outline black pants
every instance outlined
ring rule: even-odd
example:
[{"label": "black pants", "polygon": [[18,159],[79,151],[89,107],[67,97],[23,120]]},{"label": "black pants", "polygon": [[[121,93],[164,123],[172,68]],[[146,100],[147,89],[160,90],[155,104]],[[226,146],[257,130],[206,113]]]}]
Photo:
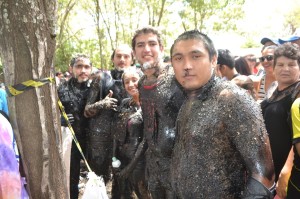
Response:
[{"label": "black pants", "polygon": [[[78,188],[80,173],[80,163],[81,159],[83,159],[74,141],[72,141],[71,153],[70,170],[70,199],[78,199],[79,192]],[[86,139],[82,138],[83,139],[79,139],[77,138],[83,152],[85,152],[86,144]]]}]

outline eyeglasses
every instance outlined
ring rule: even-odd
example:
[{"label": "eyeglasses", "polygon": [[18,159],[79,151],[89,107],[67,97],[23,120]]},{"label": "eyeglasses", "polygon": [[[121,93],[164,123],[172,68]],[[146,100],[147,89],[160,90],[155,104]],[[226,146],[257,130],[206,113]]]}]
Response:
[{"label": "eyeglasses", "polygon": [[260,57],[259,60],[260,62],[264,62],[266,58],[267,61],[272,61],[274,57],[273,55],[268,55],[266,56]]}]

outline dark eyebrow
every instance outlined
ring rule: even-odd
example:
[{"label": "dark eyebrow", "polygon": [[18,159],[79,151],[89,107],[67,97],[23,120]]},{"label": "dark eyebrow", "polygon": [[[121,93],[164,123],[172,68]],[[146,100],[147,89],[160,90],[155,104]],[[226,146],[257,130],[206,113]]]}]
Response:
[{"label": "dark eyebrow", "polygon": [[182,55],[182,53],[176,53],[174,54],[170,57],[179,56],[177,55]]},{"label": "dark eyebrow", "polygon": [[141,44],[145,44],[145,42],[143,41],[141,42],[137,42],[136,45]]},{"label": "dark eyebrow", "polygon": [[193,54],[197,53],[204,54],[202,51],[197,50],[194,50],[189,53]]}]

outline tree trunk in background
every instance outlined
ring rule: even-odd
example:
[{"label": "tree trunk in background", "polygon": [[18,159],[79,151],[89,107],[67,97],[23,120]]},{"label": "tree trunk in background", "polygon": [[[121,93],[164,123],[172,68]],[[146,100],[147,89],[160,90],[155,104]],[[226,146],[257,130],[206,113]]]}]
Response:
[{"label": "tree trunk in background", "polygon": [[[11,122],[15,133],[25,172],[31,198],[36,199],[47,199],[52,198],[61,199],[68,198],[65,173],[61,155],[61,143],[60,126],[57,105],[57,98],[55,84],[51,83],[38,88],[32,89],[14,97],[9,97],[9,106]],[[6,85],[12,85],[33,79],[40,79],[48,77],[54,77],[53,64],[53,59],[55,48],[55,38],[56,8],[57,3],[56,0],[0,0],[0,51],[4,67],[5,81]]]}]

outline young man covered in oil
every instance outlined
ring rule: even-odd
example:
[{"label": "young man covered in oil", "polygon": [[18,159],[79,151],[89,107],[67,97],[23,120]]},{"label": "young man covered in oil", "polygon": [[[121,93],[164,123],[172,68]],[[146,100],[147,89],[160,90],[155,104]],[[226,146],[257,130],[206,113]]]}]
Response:
[{"label": "young man covered in oil", "polygon": [[[121,83],[121,75],[126,68],[130,68],[133,63],[133,58],[132,51],[128,45],[119,45],[113,52],[111,58],[115,68],[112,72],[113,76],[108,72],[101,71],[98,76],[93,80],[84,113],[86,117],[90,117],[89,124],[89,130],[87,137],[89,144],[87,147],[88,160],[93,171],[98,175],[103,175],[105,182],[107,182],[110,177],[110,168],[112,155],[113,139],[111,129],[111,124],[116,108],[121,102],[123,98],[127,97],[127,94]],[[113,198],[115,198],[115,191],[113,191]]]},{"label": "young man covered in oil", "polygon": [[[89,82],[88,82],[90,75],[92,71],[92,64],[89,57],[83,54],[76,54],[72,59],[69,68],[73,75],[71,79],[61,84],[58,89],[58,96],[62,103],[68,116],[74,130],[77,139],[81,147],[84,152],[86,151],[87,143],[86,137],[88,126],[88,119],[84,115],[84,109],[87,101],[87,97],[90,91]],[[70,172],[70,199],[77,199],[79,194],[78,187],[80,172],[80,162],[82,157],[77,147],[73,140],[71,149]],[[62,122],[62,126],[68,126],[63,118]]]},{"label": "young man covered in oil", "polygon": [[175,121],[180,107],[183,101],[183,94],[176,83],[173,70],[171,66],[163,67],[162,61],[163,47],[161,36],[158,30],[152,27],[147,27],[137,30],[132,40],[132,46],[134,54],[144,73],[144,75],[139,82],[139,89],[142,112],[143,112],[144,125],[143,129],[144,137],[148,146],[146,153],[146,176],[149,190],[153,199],[171,199],[175,197],[171,187],[170,178],[170,163],[172,151],[174,143],[175,133]]},{"label": "young man covered in oil", "polygon": [[260,109],[253,99],[242,90],[231,83],[216,78],[212,68],[216,66],[217,60],[217,53],[210,38],[196,30],[185,32],[176,39],[171,49],[172,64],[175,72],[176,79],[183,88],[187,97],[179,112],[176,124],[176,139],[173,152],[171,167],[172,184],[178,198],[206,198],[220,198],[224,199],[241,198],[273,198],[271,191],[274,187],[274,170],[268,137],[264,125]]}]

